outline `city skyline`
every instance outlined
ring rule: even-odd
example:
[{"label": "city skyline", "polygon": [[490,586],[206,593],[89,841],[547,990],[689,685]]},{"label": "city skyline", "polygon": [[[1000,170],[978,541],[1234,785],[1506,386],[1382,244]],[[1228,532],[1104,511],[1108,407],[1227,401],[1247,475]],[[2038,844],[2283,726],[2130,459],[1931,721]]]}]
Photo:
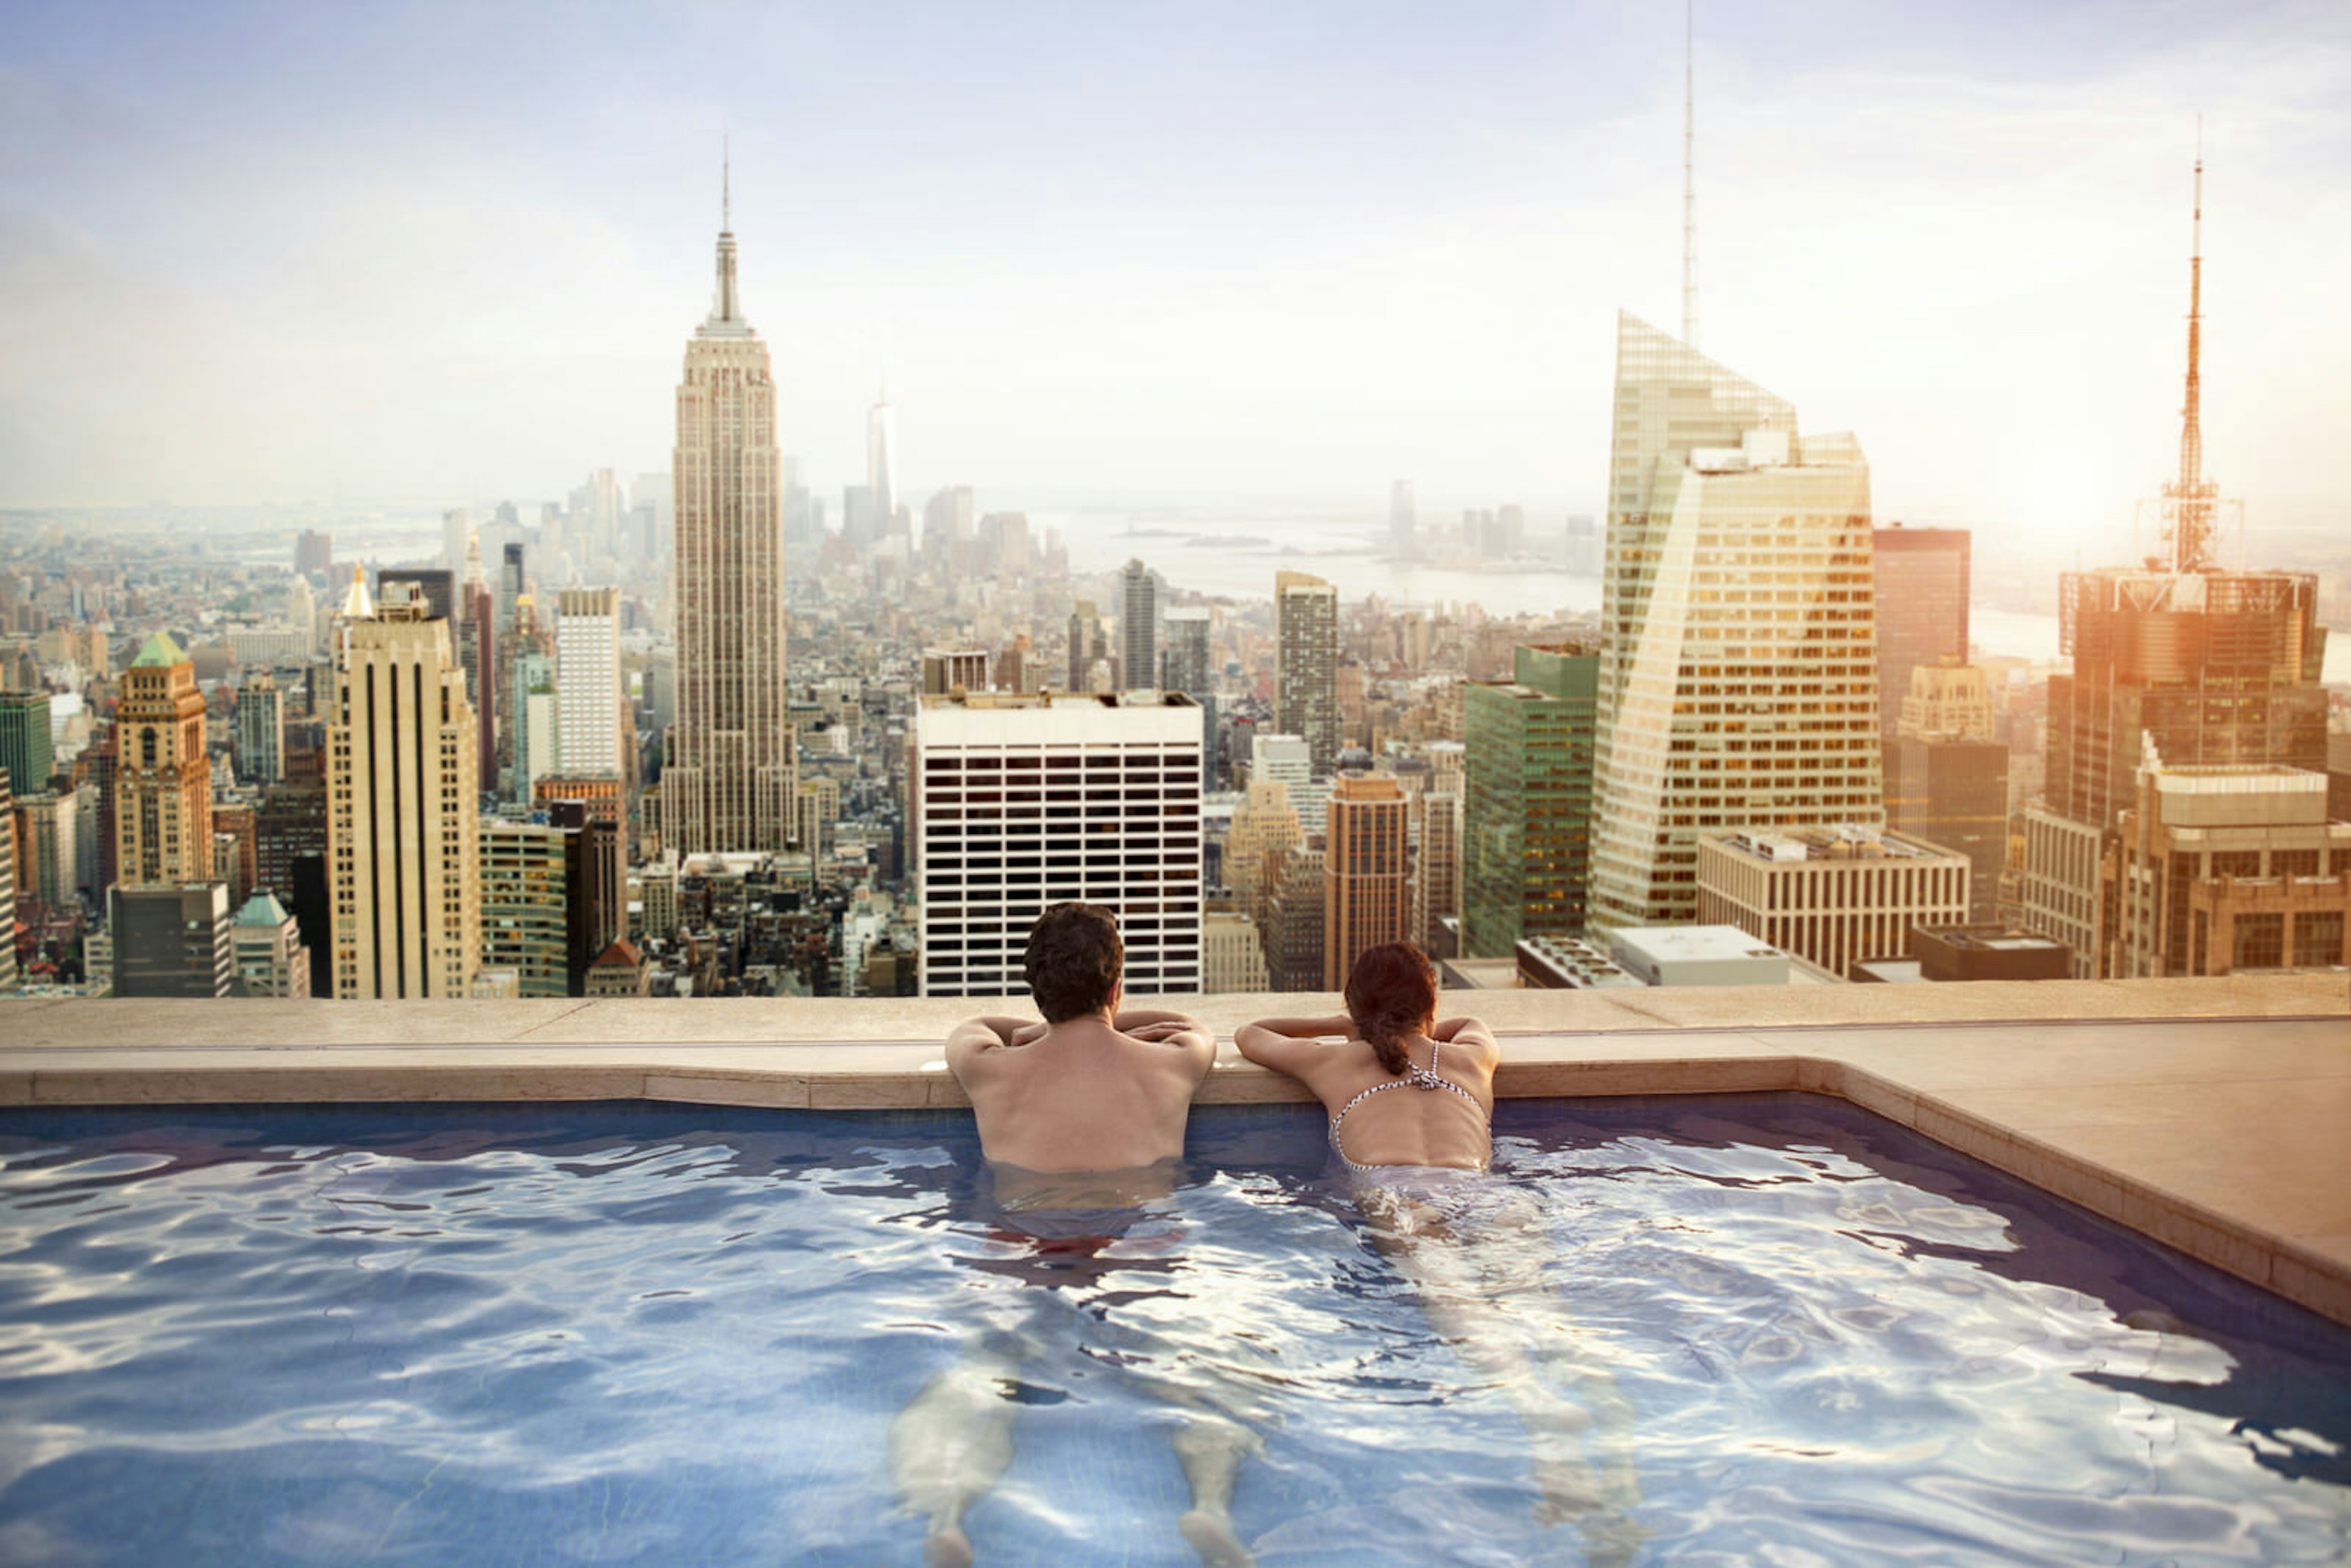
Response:
[{"label": "city skyline", "polygon": [[[862,412],[886,363],[907,496],[949,481],[1359,494],[1374,524],[1389,483],[1599,510],[1613,310],[1673,320],[1679,269],[1680,18],[1501,11],[1433,26],[1354,17],[1335,39],[1299,15],[1220,34],[1211,21],[1004,18],[699,18],[658,39],[611,23],[571,37],[509,24],[452,51],[437,12],[413,8],[330,35],[253,6],[96,37],[59,11],[0,24],[17,68],[0,86],[25,161],[0,177],[13,367],[0,382],[8,506],[257,500],[299,495],[554,493],[582,467],[660,468],[665,409],[643,390],[695,296],[723,120],[732,132],[747,274],[780,343],[778,436],[826,491],[862,473]],[[2208,450],[2224,490],[2252,503],[2255,531],[2323,515],[2340,487],[2322,456],[2351,399],[2319,379],[2351,332],[2320,271],[2338,229],[2347,27],[2315,6],[2219,18],[2133,13],[2127,30],[2096,6],[1972,19],[1861,16],[1823,5],[1772,27],[1729,12],[1698,16],[1698,256],[1705,351],[1771,370],[1773,389],[1870,434],[1881,515],[1975,524],[1990,549],[2116,551],[2136,505],[2172,465],[2195,111],[2206,110]],[[684,64],[728,24],[752,50],[789,42],[789,91],[754,105],[716,102]],[[908,89],[863,137],[829,133],[828,111],[880,61]],[[564,116],[569,141],[531,119],[547,84],[603,68],[615,85]]]}]

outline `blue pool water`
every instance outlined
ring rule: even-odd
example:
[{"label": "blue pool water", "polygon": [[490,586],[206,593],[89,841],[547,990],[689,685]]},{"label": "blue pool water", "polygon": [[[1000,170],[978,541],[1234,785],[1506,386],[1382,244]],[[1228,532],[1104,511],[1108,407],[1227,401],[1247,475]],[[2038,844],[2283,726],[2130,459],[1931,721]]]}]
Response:
[{"label": "blue pool water", "polygon": [[[1236,1531],[1264,1564],[1645,1562],[1708,1564],[2339,1563],[2351,1555],[2351,1334],[1846,1106],[1802,1096],[1504,1104],[1497,1155],[1516,1192],[1468,1203],[1426,1266],[1378,1248],[1324,1164],[1319,1115],[1292,1106],[1196,1113],[1186,1167],[1113,1241],[1029,1241],[996,1205],[967,1117],[632,1106],[280,1108],[0,1113],[0,1563],[904,1563],[922,1561],[924,1521],[901,1510],[891,1465],[893,1415],[976,1354],[994,1354],[1015,1445],[1000,1482],[967,1517],[979,1563],[1196,1563],[1174,1525],[1187,1500],[1171,1435],[1207,1414],[1252,1436],[1232,1497]],[[1493,1350],[1505,1343],[1559,1400],[1587,1414],[1588,1507],[1551,1511]],[[1447,1343],[1424,1266],[1487,1297],[1475,1344]]]}]

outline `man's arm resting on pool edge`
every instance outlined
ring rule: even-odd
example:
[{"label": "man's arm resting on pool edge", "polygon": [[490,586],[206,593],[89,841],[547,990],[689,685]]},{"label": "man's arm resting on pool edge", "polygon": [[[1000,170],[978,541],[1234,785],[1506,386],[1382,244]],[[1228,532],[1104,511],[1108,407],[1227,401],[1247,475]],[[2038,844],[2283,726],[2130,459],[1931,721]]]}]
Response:
[{"label": "man's arm resting on pool edge", "polygon": [[1029,1042],[1022,1036],[1033,1037],[1042,1031],[1044,1026],[1036,1020],[1007,1016],[985,1016],[964,1020],[952,1030],[946,1044],[945,1056],[949,1068],[960,1076],[966,1067],[992,1051],[1011,1049]]}]

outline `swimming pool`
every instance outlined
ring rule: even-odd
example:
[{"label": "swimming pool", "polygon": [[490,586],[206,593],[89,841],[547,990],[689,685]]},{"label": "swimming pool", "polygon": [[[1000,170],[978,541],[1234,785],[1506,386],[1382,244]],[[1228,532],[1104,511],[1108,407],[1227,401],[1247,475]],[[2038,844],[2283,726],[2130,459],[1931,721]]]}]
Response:
[{"label": "swimming pool", "polygon": [[1480,1351],[1447,1343],[1398,1259],[1378,1249],[1325,1168],[1319,1114],[1293,1106],[1200,1111],[1174,1189],[1102,1235],[1026,1241],[983,1176],[967,1115],[774,1113],[638,1105],[193,1109],[0,1113],[0,1560],[11,1563],[918,1563],[924,1521],[902,1511],[891,1460],[921,1455],[893,1417],[958,1366],[985,1365],[1015,1419],[1010,1466],[967,1521],[979,1561],[1193,1564],[1172,1432],[1206,1412],[1251,1435],[1232,1501],[1238,1532],[1263,1563],[1641,1561],[2335,1563],[2351,1552],[2351,1333],[1837,1102],[1792,1096],[1504,1103],[1497,1153],[1525,1195],[1484,1216],[1474,1270],[1547,1383],[1593,1419],[1583,1445],[1599,1485],[1582,1517],[1548,1524],[1526,1429]]}]

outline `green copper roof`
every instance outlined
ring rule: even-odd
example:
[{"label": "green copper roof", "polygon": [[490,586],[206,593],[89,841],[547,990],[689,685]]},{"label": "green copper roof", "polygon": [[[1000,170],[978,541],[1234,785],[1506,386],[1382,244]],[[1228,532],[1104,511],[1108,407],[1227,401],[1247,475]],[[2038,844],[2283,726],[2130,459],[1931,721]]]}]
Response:
[{"label": "green copper roof", "polygon": [[287,917],[286,911],[274,895],[265,889],[255,893],[246,903],[235,918],[235,925],[240,927],[280,927]]},{"label": "green copper roof", "polygon": [[168,633],[159,631],[149,637],[131,667],[171,667],[189,661],[187,656]]}]

